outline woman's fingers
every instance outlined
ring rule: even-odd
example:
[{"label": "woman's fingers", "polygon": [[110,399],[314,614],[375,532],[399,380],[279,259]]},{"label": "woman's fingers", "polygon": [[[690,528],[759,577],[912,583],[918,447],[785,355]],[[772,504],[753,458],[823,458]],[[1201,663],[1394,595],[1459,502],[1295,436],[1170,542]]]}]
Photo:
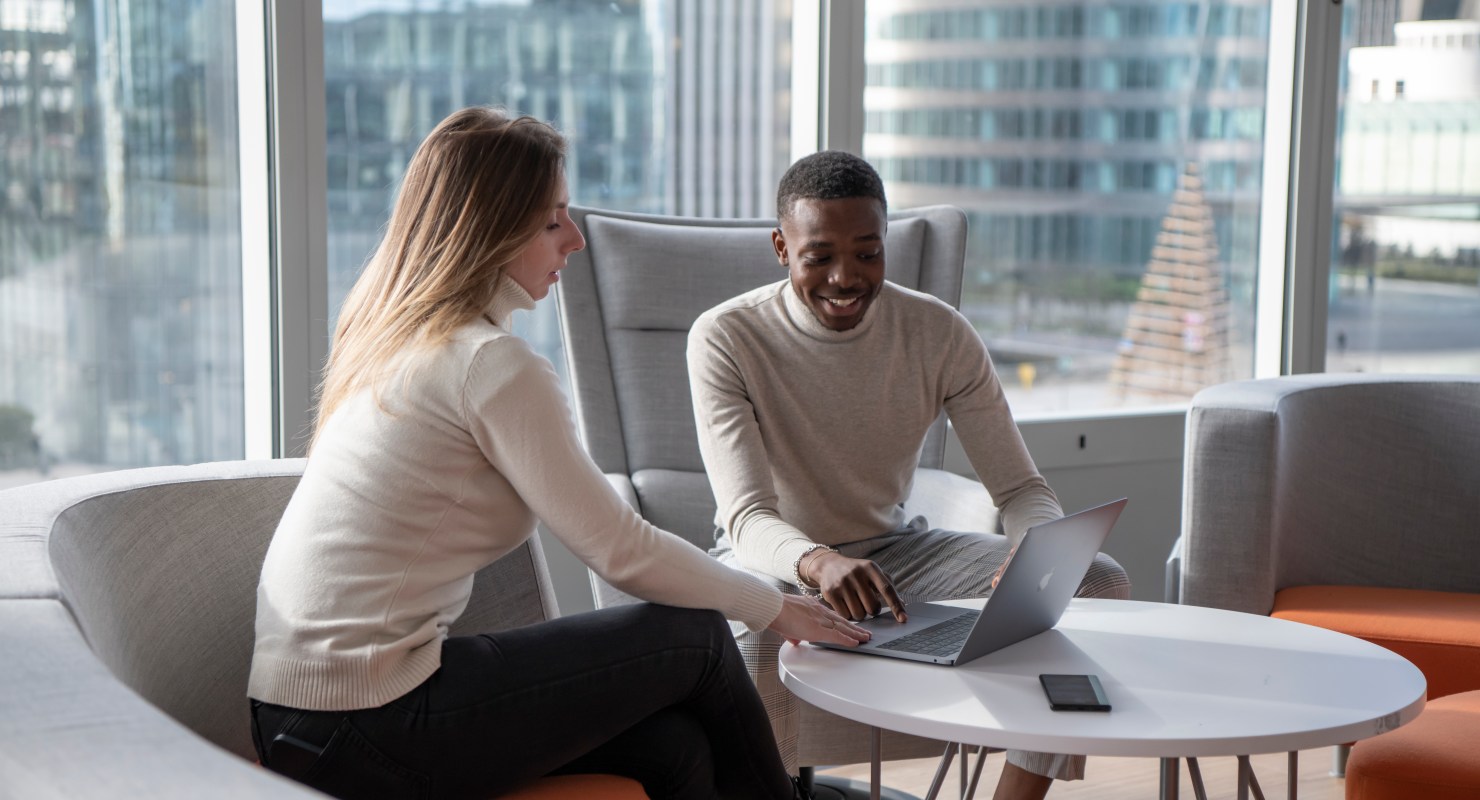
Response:
[{"label": "woman's fingers", "polygon": [[784,599],[782,612],[770,627],[784,638],[794,642],[800,640],[824,642],[843,645],[854,645],[869,638],[869,633],[815,600],[788,594]]}]

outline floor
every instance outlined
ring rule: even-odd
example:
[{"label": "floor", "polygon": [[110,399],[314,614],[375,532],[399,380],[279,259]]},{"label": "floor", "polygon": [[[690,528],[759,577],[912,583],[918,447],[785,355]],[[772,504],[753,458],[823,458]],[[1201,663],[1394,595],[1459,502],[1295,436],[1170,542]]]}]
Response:
[{"label": "floor", "polygon": [[[1159,761],[1151,759],[1112,758],[1091,758],[1083,781],[1056,783],[1047,795],[1049,799],[1152,800],[1159,796]],[[1301,752],[1298,756],[1297,796],[1303,800],[1344,800],[1344,780],[1330,776],[1332,749],[1325,748]],[[883,763],[883,785],[922,798],[927,794],[938,764],[937,759],[918,759]],[[1198,760],[1209,800],[1236,797],[1237,762],[1235,758],[1206,758]],[[1252,757],[1255,776],[1267,798],[1286,798],[1287,755],[1269,754]],[[990,799],[1005,757],[1000,753],[988,754],[975,797],[984,800]],[[818,770],[820,774],[835,775],[867,783],[869,775],[868,764]],[[939,795],[940,800],[955,800],[960,797],[960,773],[958,764],[954,763]],[[1185,761],[1181,768],[1181,798],[1188,800],[1195,798]],[[973,756],[970,762],[974,770],[977,758]]]}]

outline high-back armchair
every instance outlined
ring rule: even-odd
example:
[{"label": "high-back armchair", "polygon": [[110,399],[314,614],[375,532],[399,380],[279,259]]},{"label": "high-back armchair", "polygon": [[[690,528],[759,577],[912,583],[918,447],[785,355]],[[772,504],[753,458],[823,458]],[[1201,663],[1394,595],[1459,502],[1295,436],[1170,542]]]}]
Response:
[{"label": "high-back armchair", "polygon": [[[716,504],[699,451],[685,355],[688,330],[702,312],[741,293],[787,277],[771,249],[772,219],[726,220],[678,218],[573,208],[570,215],[586,236],[587,248],[570,256],[559,287],[559,305],[576,418],[587,449],[611,482],[646,519],[708,551],[714,543]],[[886,240],[886,279],[906,287],[928,292],[955,306],[960,299],[966,238],[966,218],[958,208],[938,206],[891,213]],[[995,530],[996,518],[989,496],[979,483],[941,470],[946,432],[944,415],[928,433],[907,511],[925,514],[935,526],[965,530]],[[868,758],[868,737],[863,727],[803,705],[798,761],[803,765],[853,763]],[[940,744],[910,737],[885,738],[886,758],[906,758],[940,753]],[[593,590],[599,608],[631,600],[593,575]]]}]

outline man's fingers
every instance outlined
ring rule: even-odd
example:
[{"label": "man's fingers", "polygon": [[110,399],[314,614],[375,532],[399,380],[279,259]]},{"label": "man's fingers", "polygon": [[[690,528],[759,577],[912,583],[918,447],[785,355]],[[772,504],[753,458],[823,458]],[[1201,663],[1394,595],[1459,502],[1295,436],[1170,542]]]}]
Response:
[{"label": "man's fingers", "polygon": [[898,622],[904,622],[906,617],[902,609],[903,603],[899,597],[888,575],[874,563],[873,563],[870,578],[872,582],[871,594],[875,594],[883,602],[876,602],[870,610],[870,615],[877,615],[883,605],[887,605]]},{"label": "man's fingers", "polygon": [[887,603],[897,621],[902,623],[907,621],[907,617],[903,609],[904,603],[897,593],[891,582],[886,580],[881,588],[881,592],[884,596]]}]

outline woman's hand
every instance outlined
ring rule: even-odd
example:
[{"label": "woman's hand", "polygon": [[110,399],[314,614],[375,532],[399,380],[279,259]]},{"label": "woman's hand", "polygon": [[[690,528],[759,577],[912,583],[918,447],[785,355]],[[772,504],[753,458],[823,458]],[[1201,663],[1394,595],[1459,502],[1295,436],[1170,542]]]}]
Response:
[{"label": "woman's hand", "polygon": [[870,633],[842,617],[816,600],[796,595],[783,594],[783,609],[768,628],[794,644],[804,640],[852,646],[869,639]]}]

